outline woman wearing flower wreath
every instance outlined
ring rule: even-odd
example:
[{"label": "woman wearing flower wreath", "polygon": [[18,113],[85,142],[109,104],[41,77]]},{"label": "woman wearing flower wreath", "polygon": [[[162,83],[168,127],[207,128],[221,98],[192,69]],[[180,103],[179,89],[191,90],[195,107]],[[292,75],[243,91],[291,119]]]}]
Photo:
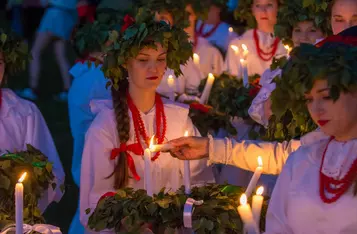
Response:
[{"label": "woman wearing flower wreath", "polygon": [[[279,0],[240,0],[237,10],[239,18],[247,20],[248,25],[253,28],[245,32],[241,37],[231,41],[230,45],[227,52],[226,61],[226,69],[230,74],[242,77],[242,68],[240,60],[242,57],[246,60],[248,72],[248,75],[261,74],[270,67],[274,57],[282,56],[287,54],[287,51],[279,38],[278,38],[273,35],[274,31],[274,26],[277,20],[277,15],[280,2]],[[243,50],[242,46],[243,44],[247,46],[248,54],[243,57]],[[240,49],[240,53],[238,55],[231,47],[232,45],[236,46]]]},{"label": "woman wearing flower wreath", "polygon": [[[63,194],[59,185],[64,184],[65,175],[57,152],[52,138],[45,121],[41,113],[34,103],[19,98],[14,92],[7,88],[0,88],[0,156],[4,153],[20,151],[27,149],[26,145],[29,144],[38,149],[47,156],[49,161],[53,163],[53,172],[57,186],[54,191],[51,186],[43,196],[39,202],[39,209],[43,212],[50,203],[54,201],[59,202]],[[7,76],[11,73],[13,73],[25,68],[28,59],[27,50],[27,46],[22,42],[10,34],[6,34],[4,30],[0,29],[0,34],[2,39],[0,43],[0,87],[2,87],[6,81]]]},{"label": "woman wearing flower wreath", "polygon": [[[192,48],[186,33],[182,29],[170,26],[164,22],[154,21],[153,15],[145,15],[142,10],[132,25],[124,25],[125,29],[119,39],[113,43],[113,47],[105,61],[105,75],[112,80],[112,90],[113,107],[102,108],[87,132],[82,162],[80,190],[80,217],[82,224],[86,226],[88,215],[84,213],[87,208],[94,208],[100,198],[104,193],[128,186],[137,189],[144,189],[144,164],[143,155],[144,149],[149,147],[149,139],[155,135],[157,143],[161,144],[168,140],[182,136],[186,130],[192,135],[199,135],[188,116],[188,109],[180,105],[164,101],[156,92],[156,88],[160,83],[167,66],[180,75],[180,65],[185,63],[192,54]],[[164,187],[175,190],[182,184],[182,175],[183,164],[162,153],[154,153],[152,159],[152,167],[153,189],[154,193]],[[200,184],[214,181],[212,169],[206,166],[206,161],[201,160],[191,164],[191,173],[193,184]]]},{"label": "woman wearing flower wreath", "polygon": [[[227,0],[208,0],[205,7],[208,7],[207,12],[208,10],[207,17],[203,17],[198,20],[196,26],[196,32],[199,36],[208,40],[211,44],[220,49],[224,54],[227,52],[229,44],[232,40],[239,36],[234,32],[229,31],[230,26],[228,23],[221,21],[221,16],[222,12],[226,11],[228,2]],[[200,1],[204,4],[204,1]]]},{"label": "woman wearing flower wreath", "polygon": [[[178,77],[174,91],[180,95],[181,95],[178,100],[182,102],[190,100],[200,100],[197,96],[200,83],[209,73],[218,74],[222,73],[224,65],[223,58],[220,52],[205,39],[199,36],[195,31],[195,25],[198,15],[202,17],[206,8],[202,1],[192,0],[164,1],[152,0],[146,3],[145,7],[156,12],[156,18],[162,20],[169,22],[172,25],[183,28],[189,36],[189,40],[193,43],[193,52],[199,56],[199,64],[196,64],[193,59],[188,60],[186,64],[181,67],[182,75]],[[168,75],[174,75],[171,70],[167,70],[161,83],[157,91],[164,96],[168,96],[171,91],[167,81]]]}]

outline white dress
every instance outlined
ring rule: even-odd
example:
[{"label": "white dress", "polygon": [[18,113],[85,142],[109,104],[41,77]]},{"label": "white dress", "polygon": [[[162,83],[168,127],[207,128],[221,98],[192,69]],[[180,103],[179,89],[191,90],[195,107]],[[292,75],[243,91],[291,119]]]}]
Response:
[{"label": "white dress", "polygon": [[[306,234],[314,233],[335,234],[353,234],[357,233],[357,197],[353,195],[353,183],[350,189],[335,202],[331,204],[327,204],[322,201],[319,194],[319,173],[323,152],[329,140],[324,139],[311,145],[302,147],[294,153],[289,158],[279,177],[269,205],[266,223],[266,234]],[[357,140],[352,140],[345,142],[338,142],[334,140],[330,143],[326,153],[322,171],[326,175],[339,179],[343,178],[347,173],[353,162],[357,157]]]},{"label": "white dress", "polygon": [[[101,106],[95,111],[100,111],[87,132],[82,162],[80,192],[80,219],[83,225],[86,225],[89,216],[84,213],[87,208],[95,208],[100,197],[105,193],[109,191],[116,191],[113,187],[113,178],[104,179],[113,172],[115,162],[109,159],[111,150],[119,146],[119,141],[116,130],[116,124],[113,111],[109,103],[107,108],[101,102]],[[173,158],[167,153],[162,153],[158,159],[152,165],[152,170],[154,193],[159,191],[163,187],[174,190],[183,184],[182,173],[183,175],[183,161]],[[166,139],[171,140],[183,136],[186,129],[193,135],[199,135],[188,116],[188,110],[186,106],[164,100],[164,108],[167,121],[167,128]],[[211,167],[207,167],[207,160],[191,161],[191,178],[192,184],[200,185],[210,182],[214,182],[214,179]],[[142,157],[131,153],[135,164],[136,170],[141,179],[139,182],[130,178],[128,186],[137,189],[144,189],[144,161]],[[146,114],[140,113],[148,135],[151,136],[155,134],[155,106]],[[132,121],[130,122],[130,138],[127,144],[135,143],[134,128]]]},{"label": "white dress", "polygon": [[[253,34],[253,29],[247,31],[239,38],[233,40],[230,44],[227,53],[225,63],[225,67],[228,73],[237,76],[242,77],[242,70],[240,60],[243,57],[236,55],[234,50],[230,48],[233,45],[237,46],[242,53],[243,50],[241,46],[244,44],[248,47],[248,54],[246,58],[247,63],[248,75],[263,74],[264,71],[270,67],[272,60],[266,61],[262,60],[258,55]],[[262,32],[258,30],[258,34],[260,47],[263,51],[267,52],[271,52],[271,46],[276,38],[271,35],[272,34]],[[281,41],[278,45],[276,53],[274,57],[278,58],[287,54],[287,51]]]},{"label": "white dress", "polygon": [[64,184],[65,176],[62,165],[55,146],[51,135],[44,119],[39,110],[34,103],[20,98],[14,92],[9,89],[2,89],[2,104],[0,110],[0,156],[7,151],[13,152],[16,150],[26,150],[26,145],[29,144],[40,150],[43,154],[47,156],[49,161],[53,163],[53,173],[55,177],[55,183],[58,185],[54,191],[51,186],[39,201],[39,207],[42,212],[45,210],[48,205],[54,201],[59,202],[63,194],[60,188],[60,184]]},{"label": "white dress", "polygon": [[[230,42],[234,39],[238,37],[238,35],[234,32],[229,32],[230,25],[224,22],[221,22],[215,31],[216,32],[213,32],[211,36],[204,38],[206,39],[212,44],[220,48],[225,52],[228,50]],[[203,31],[201,32],[205,33],[210,32],[215,26],[216,25],[206,24],[203,27]],[[202,24],[203,22],[199,20],[196,25],[196,30],[198,30]]]},{"label": "white dress", "polygon": [[175,93],[181,94],[185,93],[189,94],[197,94],[199,85],[201,81],[207,77],[209,73],[212,73],[218,75],[222,73],[224,68],[224,63],[223,58],[221,54],[218,49],[214,47],[205,39],[201,37],[198,37],[198,42],[194,52],[198,54],[199,58],[199,64],[194,63],[193,59],[188,60],[186,64],[181,66],[181,69],[183,74],[176,79],[172,70],[168,69],[165,74],[160,85],[157,90],[161,94],[165,96],[169,97],[171,90],[168,84],[167,80],[170,74],[175,78],[175,83],[174,88]]}]

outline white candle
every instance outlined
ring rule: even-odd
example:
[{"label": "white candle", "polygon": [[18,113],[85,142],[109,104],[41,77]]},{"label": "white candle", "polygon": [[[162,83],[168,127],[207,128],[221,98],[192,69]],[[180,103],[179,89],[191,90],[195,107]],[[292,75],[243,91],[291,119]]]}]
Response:
[{"label": "white candle", "polygon": [[196,53],[194,53],[193,56],[193,60],[195,65],[199,65],[200,63],[200,58],[198,54]]},{"label": "white candle", "polygon": [[259,156],[258,159],[258,166],[255,171],[251,180],[250,181],[245,193],[248,196],[250,196],[254,188],[255,188],[258,181],[262,173],[262,169],[263,165],[261,156]]},{"label": "white candle", "polygon": [[250,86],[249,85],[249,79],[248,72],[247,63],[245,59],[240,59],[241,66],[243,70],[243,85],[246,87]]},{"label": "white candle", "polygon": [[174,148],[171,144],[154,144],[150,146],[150,151],[153,152],[165,152],[169,151]]},{"label": "white candle", "polygon": [[24,188],[22,183],[24,180],[27,174],[26,172],[24,173],[23,173],[15,187],[15,214],[16,230],[16,234],[23,234],[23,192]]},{"label": "white candle", "polygon": [[171,101],[175,101],[175,81],[172,75],[169,75],[167,79],[167,81],[169,88],[170,91],[169,98]]},{"label": "white candle", "polygon": [[264,199],[264,198],[262,195],[264,191],[264,187],[262,186],[261,186],[257,189],[256,193],[257,194],[253,196],[252,201],[252,208],[253,216],[258,227],[260,226],[260,219],[262,207]]},{"label": "white candle", "polygon": [[[184,180],[185,192],[186,194],[190,194],[191,193],[191,189],[190,172],[190,162],[189,160],[185,160],[184,163]],[[184,136],[187,137],[188,135],[188,131],[185,131],[185,132]]]},{"label": "white candle", "polygon": [[151,139],[149,148],[145,149],[144,154],[144,163],[145,189],[147,191],[147,195],[152,196],[153,196],[152,178],[151,167],[152,163],[151,162],[151,151],[150,149],[153,143],[154,135]]},{"label": "white candle", "polygon": [[198,101],[202,104],[206,104],[209,98],[210,93],[214,82],[215,78],[212,73],[209,73],[206,84],[205,85],[203,92],[200,98],[200,101]]},{"label": "white candle", "polygon": [[250,207],[248,203],[247,202],[247,198],[246,194],[242,194],[240,200],[240,206],[238,206],[238,212],[244,224],[245,229],[250,233],[259,233],[259,229],[254,220],[252,212]]}]

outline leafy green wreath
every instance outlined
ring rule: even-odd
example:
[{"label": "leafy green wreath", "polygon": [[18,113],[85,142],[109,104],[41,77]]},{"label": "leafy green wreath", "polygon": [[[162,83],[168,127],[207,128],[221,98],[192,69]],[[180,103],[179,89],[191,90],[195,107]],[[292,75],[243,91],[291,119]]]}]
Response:
[{"label": "leafy green wreath", "polygon": [[324,34],[327,35],[331,34],[331,29],[329,19],[329,10],[328,10],[331,0],[314,0],[310,1],[294,0],[290,0],[283,3],[279,8],[277,20],[277,24],[275,26],[275,35],[283,40],[283,43],[288,45],[293,46],[292,40],[291,39],[293,27],[297,25],[297,23],[304,21],[313,21],[315,25],[318,29],[321,29]]},{"label": "leafy green wreath", "polygon": [[[108,229],[114,229],[115,233],[126,233],[139,234],[142,224],[151,224],[153,233],[176,233],[174,231],[183,227],[183,207],[188,197],[184,192],[184,186],[176,192],[171,191],[167,192],[163,189],[152,197],[147,196],[145,189],[136,191],[131,188],[127,188],[119,190],[115,193],[107,193],[98,203],[96,208],[89,218],[88,223],[89,228],[96,231]],[[193,229],[195,233],[209,234],[224,233],[243,233],[243,227],[242,222],[237,212],[237,208],[239,204],[239,196],[244,192],[242,188],[228,185],[211,184],[201,187],[196,187],[192,188],[190,197],[196,200],[203,200],[203,204],[195,207],[192,217]],[[267,208],[267,199],[264,203],[260,226],[263,231],[265,224],[265,216]]]},{"label": "leafy green wreath", "polygon": [[114,88],[118,88],[118,81],[126,78],[126,70],[123,66],[129,58],[135,58],[142,48],[147,47],[156,48],[155,43],[160,43],[167,51],[167,66],[174,71],[176,76],[179,76],[182,72],[179,66],[185,64],[192,55],[192,45],[188,40],[188,35],[184,32],[182,28],[171,26],[164,22],[158,22],[154,20],[154,15],[143,9],[141,9],[136,17],[135,22],[127,22],[123,24],[123,27],[127,27],[118,38],[107,48],[108,54],[104,61],[103,70],[106,77],[112,80]]},{"label": "leafy green wreath", "polygon": [[184,0],[186,6],[190,4],[192,7],[197,17],[197,19],[199,19],[203,20],[207,19],[209,7],[208,1],[206,0]]},{"label": "leafy green wreath", "polygon": [[283,67],[282,77],[273,79],[277,85],[271,96],[272,104],[272,110],[274,114],[269,123],[267,138],[271,140],[288,140],[301,137],[303,135],[316,129],[317,125],[312,120],[307,109],[304,94],[312,88],[315,80],[322,79],[327,79],[330,90],[330,94],[333,100],[337,100],[341,92],[348,92],[357,89],[357,48],[337,43],[327,44],[319,48],[312,45],[304,44],[294,49],[291,54],[291,59]]},{"label": "leafy green wreath", "polygon": [[9,74],[12,75],[25,69],[30,57],[28,53],[28,47],[26,43],[22,39],[18,37],[14,34],[6,31],[0,28],[0,50],[4,57],[4,61],[6,65],[5,74]]},{"label": "leafy green wreath", "polygon": [[44,220],[38,207],[38,201],[43,193],[50,187],[54,189],[58,186],[54,182],[54,176],[52,170],[52,164],[48,160],[41,152],[30,145],[27,145],[27,150],[19,152],[9,153],[0,156],[0,230],[5,226],[14,222],[15,218],[15,212],[14,189],[17,182],[22,173],[26,171],[28,175],[24,182],[24,223],[32,225],[44,223]]}]

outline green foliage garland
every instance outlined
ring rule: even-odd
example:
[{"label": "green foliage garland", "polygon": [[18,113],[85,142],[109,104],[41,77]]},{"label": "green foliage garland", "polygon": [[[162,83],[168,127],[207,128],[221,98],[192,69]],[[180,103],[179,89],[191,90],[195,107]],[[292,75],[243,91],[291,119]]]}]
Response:
[{"label": "green foliage garland", "polygon": [[135,58],[142,48],[147,47],[156,48],[156,43],[161,44],[167,51],[167,66],[174,71],[176,76],[182,74],[180,66],[186,63],[188,59],[192,56],[192,45],[188,40],[188,35],[180,28],[174,26],[170,27],[171,26],[164,22],[156,22],[153,15],[148,13],[146,10],[141,10],[136,17],[135,23],[128,27],[108,49],[108,55],[105,59],[103,69],[105,76],[113,81],[114,88],[117,88],[119,80],[125,79],[126,70],[123,66],[129,58]]},{"label": "green foliage garland", "polygon": [[283,40],[283,43],[293,46],[292,39],[291,41],[293,27],[295,27],[299,22],[306,21],[313,21],[315,25],[318,29],[321,29],[324,34],[327,35],[331,34],[331,30],[329,18],[330,17],[328,9],[331,0],[304,0],[306,1],[298,0],[290,0],[283,3],[279,8],[277,20],[277,24],[275,26],[275,35]]},{"label": "green foliage garland", "polygon": [[27,176],[24,182],[24,222],[31,225],[35,224],[44,223],[44,219],[42,216],[40,211],[37,206],[39,200],[44,192],[51,186],[54,190],[57,185],[54,182],[54,176],[52,170],[52,164],[48,160],[41,152],[30,145],[27,145],[27,150],[25,151],[10,153],[0,156],[0,229],[6,225],[14,223],[15,217],[15,203],[14,196],[15,186],[19,178],[23,172],[27,172]]},{"label": "green foliage garland", "polygon": [[[152,225],[152,229],[154,233],[176,233],[174,231],[183,227],[183,208],[188,196],[184,194],[184,186],[176,192],[171,191],[167,192],[163,189],[152,197],[147,196],[145,189],[136,191],[131,188],[127,188],[119,190],[115,193],[99,201],[96,208],[89,218],[88,224],[89,228],[98,231],[106,229],[114,229],[115,233],[129,233],[136,234],[140,233],[141,226],[148,223]],[[196,187],[192,188],[190,197],[196,200],[202,200],[205,202],[200,206],[195,206],[194,212],[192,216],[193,220],[193,228],[194,232],[199,234],[236,233],[243,233],[242,222],[237,212],[237,208],[239,204],[239,197],[243,193],[243,189],[233,186],[211,184],[201,187]],[[263,207],[261,227],[264,227],[265,217],[267,205],[267,200]]]},{"label": "green foliage garland", "polygon": [[15,34],[7,32],[5,30],[0,28],[0,52],[2,53],[4,57],[4,61],[6,65],[6,74],[14,74],[25,69],[28,61],[30,57],[29,58],[28,51],[28,47],[26,43],[20,38],[15,35]]}]

